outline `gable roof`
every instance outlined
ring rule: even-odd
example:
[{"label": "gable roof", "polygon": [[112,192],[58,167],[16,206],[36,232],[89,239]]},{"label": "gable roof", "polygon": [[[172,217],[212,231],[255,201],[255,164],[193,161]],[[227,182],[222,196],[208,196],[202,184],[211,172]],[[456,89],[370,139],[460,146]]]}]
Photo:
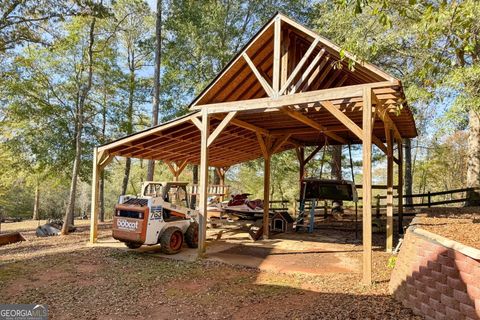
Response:
[{"label": "gable roof", "polygon": [[[308,87],[304,84],[297,92],[302,92],[351,85],[383,81],[399,81],[375,65],[362,61],[356,60],[353,54],[341,50],[341,48],[330,41],[284,15],[277,13],[251,39],[200,94],[190,103],[190,108],[200,105],[223,102],[245,100],[269,96],[246,61],[244,55],[249,57],[262,76],[270,83],[272,79],[274,39],[274,23],[277,19],[281,20],[282,68],[286,69],[285,76],[291,75],[298,62],[305,58],[304,64],[291,85],[295,84],[318,54],[320,56],[315,66],[307,75],[312,78]],[[347,59],[341,59],[342,55],[355,62],[353,70],[349,69]]]}]

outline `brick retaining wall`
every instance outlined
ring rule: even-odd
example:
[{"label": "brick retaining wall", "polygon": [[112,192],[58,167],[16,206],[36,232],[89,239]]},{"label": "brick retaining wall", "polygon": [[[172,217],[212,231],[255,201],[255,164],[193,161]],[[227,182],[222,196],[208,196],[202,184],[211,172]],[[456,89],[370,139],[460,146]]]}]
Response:
[{"label": "brick retaining wall", "polygon": [[480,319],[480,250],[468,247],[418,228],[410,227],[407,231],[390,280],[390,292],[405,306],[412,309],[415,314],[425,316],[426,319]]}]

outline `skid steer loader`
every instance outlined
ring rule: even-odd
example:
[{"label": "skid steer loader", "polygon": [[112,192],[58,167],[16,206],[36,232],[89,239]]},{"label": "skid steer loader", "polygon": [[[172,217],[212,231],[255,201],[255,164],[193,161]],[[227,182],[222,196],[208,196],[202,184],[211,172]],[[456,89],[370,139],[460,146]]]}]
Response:
[{"label": "skid steer loader", "polygon": [[141,192],[139,196],[122,195],[115,209],[112,228],[113,238],[122,241],[129,249],[136,249],[143,245],[151,245],[160,244],[162,253],[173,254],[180,252],[184,241],[192,248],[196,248],[198,244],[198,211],[190,208],[187,190],[188,182],[159,182],[147,181],[142,184]]}]

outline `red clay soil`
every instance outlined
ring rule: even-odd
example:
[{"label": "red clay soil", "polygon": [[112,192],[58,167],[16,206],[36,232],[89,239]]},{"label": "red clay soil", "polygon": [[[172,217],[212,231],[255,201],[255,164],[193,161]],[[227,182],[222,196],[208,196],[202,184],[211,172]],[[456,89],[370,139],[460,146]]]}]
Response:
[{"label": "red clay soil", "polygon": [[422,214],[417,215],[416,224],[418,227],[428,231],[475,248],[480,249],[480,207],[471,207],[469,208],[431,208],[422,210]]}]

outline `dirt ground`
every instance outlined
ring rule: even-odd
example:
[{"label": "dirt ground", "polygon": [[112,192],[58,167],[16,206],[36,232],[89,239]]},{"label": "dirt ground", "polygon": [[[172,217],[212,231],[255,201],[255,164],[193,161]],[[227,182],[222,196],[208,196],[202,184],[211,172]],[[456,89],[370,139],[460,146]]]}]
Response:
[{"label": "dirt ground", "polygon": [[417,221],[416,225],[420,228],[472,247],[480,249],[480,207],[467,207],[465,208],[437,208],[423,209],[421,214],[417,215]]},{"label": "dirt ground", "polygon": [[[374,286],[366,287],[360,284],[361,275],[357,272],[328,272],[314,275],[300,272],[288,273],[265,271],[258,268],[240,267],[209,260],[193,261],[182,261],[163,258],[154,252],[130,251],[120,247],[87,246],[88,228],[82,225],[77,232],[65,237],[36,238],[33,231],[22,232],[28,241],[0,247],[0,303],[37,303],[48,304],[51,319],[145,319],[250,319],[254,318],[275,319],[418,319],[389,296],[387,288],[391,270],[387,266],[388,255],[379,250],[374,251]],[[100,241],[110,239],[109,224],[101,224],[99,232]],[[280,248],[268,253],[280,256],[286,254]],[[232,253],[248,253],[251,248],[237,249]],[[351,253],[353,259],[358,259],[358,250]],[[256,259],[264,259],[268,256],[260,254]],[[305,264],[312,263],[311,258],[305,258]],[[282,261],[294,259],[291,254]],[[30,228],[19,225],[24,230]],[[16,229],[11,225],[10,230]]]}]

